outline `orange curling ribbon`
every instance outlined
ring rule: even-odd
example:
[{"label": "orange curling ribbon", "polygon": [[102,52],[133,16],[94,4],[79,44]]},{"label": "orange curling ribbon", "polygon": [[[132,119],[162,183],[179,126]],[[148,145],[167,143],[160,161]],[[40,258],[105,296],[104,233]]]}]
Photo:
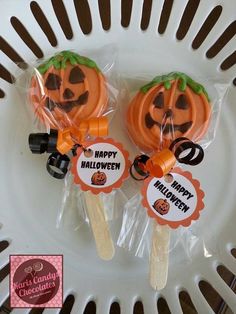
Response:
[{"label": "orange curling ribbon", "polygon": [[61,131],[60,129],[58,132],[57,146],[57,150],[63,155],[67,153],[67,152],[71,150],[74,145],[74,143],[71,136],[71,129],[69,128],[65,129]]},{"label": "orange curling ribbon", "polygon": [[162,151],[155,154],[147,160],[146,165],[146,169],[149,173],[152,176],[160,178],[164,176],[169,173],[174,166],[176,162],[176,159],[174,154],[171,150],[167,149],[162,150]]},{"label": "orange curling ribbon", "polygon": [[141,155],[136,157],[130,169],[130,173],[133,178],[138,181],[143,180],[150,176],[161,178],[170,172],[174,167],[176,162],[187,164],[193,166],[197,165],[202,162],[204,156],[204,152],[201,146],[184,137],[181,137],[174,140],[168,149],[166,148],[159,152],[154,154],[150,157],[145,155]]},{"label": "orange curling ribbon", "polygon": [[160,178],[164,176],[170,172],[175,165],[176,161],[176,158],[174,153],[169,149],[163,149],[163,150],[149,157],[146,155],[140,155],[136,157],[130,169],[130,173],[132,177],[136,180],[140,181],[145,179],[149,176],[157,177]]},{"label": "orange curling ribbon", "polygon": [[97,137],[106,136],[108,135],[108,119],[105,117],[101,117],[99,118],[94,118],[87,120],[83,121],[79,124],[77,128],[73,127],[67,128],[63,130],[58,130],[57,149],[63,155],[69,152],[73,147],[76,144],[75,141],[79,143],[83,142],[87,134],[88,135]]}]

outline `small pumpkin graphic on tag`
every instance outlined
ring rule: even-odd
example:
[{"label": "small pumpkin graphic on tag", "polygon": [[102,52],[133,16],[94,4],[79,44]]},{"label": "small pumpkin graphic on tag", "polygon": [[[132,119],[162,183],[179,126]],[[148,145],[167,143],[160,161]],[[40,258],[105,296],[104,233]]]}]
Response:
[{"label": "small pumpkin graphic on tag", "polygon": [[159,214],[164,215],[168,213],[170,208],[170,205],[166,199],[160,199],[156,200],[153,206],[153,207]]},{"label": "small pumpkin graphic on tag", "polygon": [[94,185],[104,185],[106,183],[107,179],[107,177],[105,173],[103,172],[98,171],[96,172],[92,175],[91,182]]}]

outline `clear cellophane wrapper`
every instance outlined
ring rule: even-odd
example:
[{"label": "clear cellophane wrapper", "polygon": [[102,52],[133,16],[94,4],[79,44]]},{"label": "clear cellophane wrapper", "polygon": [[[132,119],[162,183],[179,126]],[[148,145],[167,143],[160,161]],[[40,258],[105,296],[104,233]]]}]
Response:
[{"label": "clear cellophane wrapper", "polygon": [[[76,131],[72,137],[76,144],[81,144],[76,132],[79,130],[80,123],[84,121],[88,121],[93,118],[106,117],[110,124],[116,110],[124,89],[117,68],[118,48],[114,45],[108,45],[96,50],[83,50],[75,49],[58,52],[53,55],[47,55],[42,59],[29,63],[26,71],[18,76],[16,83],[19,92],[19,96],[24,98],[26,104],[25,108],[31,124],[29,131],[33,133],[37,132],[50,134],[51,130],[62,131],[68,128]],[[56,224],[57,227],[68,226],[73,230],[77,230],[83,223],[88,222],[88,218],[86,214],[86,203],[84,198],[84,194],[77,185],[73,184],[73,176],[69,169],[64,181],[61,205],[59,209]],[[99,196],[104,205],[106,219],[111,220],[117,217],[121,213],[117,208],[121,208],[124,204],[122,191],[115,190],[108,194],[101,193]],[[86,134],[82,141],[94,140],[94,136]],[[70,151],[69,157],[73,157]]]},{"label": "clear cellophane wrapper", "polygon": [[[79,187],[80,186],[74,184],[74,176],[69,172],[64,181],[65,182],[63,196],[61,206],[57,218],[57,222],[56,224],[57,228],[69,228],[72,230],[78,230],[84,223],[89,224],[89,219],[87,211],[87,204],[85,194]],[[106,111],[104,111],[103,116],[107,116],[109,120],[109,125],[110,125],[118,106],[121,101],[123,93],[127,94],[123,83],[118,74],[117,69],[117,49],[113,46],[107,46],[97,52],[92,57],[99,62],[100,68],[106,79],[106,83],[108,94],[108,105]],[[106,221],[111,221],[117,219],[122,213],[120,209],[123,208],[127,200],[125,195],[121,189],[116,189],[108,193],[99,193],[98,198],[99,202],[103,205],[101,207],[104,212]],[[87,140],[94,140],[90,137],[87,137]],[[97,210],[99,210],[99,205]]]},{"label": "clear cellophane wrapper", "polygon": [[[72,230],[77,230],[85,223],[89,223],[89,218],[87,212],[87,206],[85,197],[84,192],[79,189],[73,182],[73,176],[70,172],[66,177],[65,180],[62,203],[57,219],[57,228],[63,227],[68,228]],[[105,213],[105,217],[107,221],[112,221],[117,219],[122,215],[122,210],[127,202],[127,198],[121,189],[117,189],[108,194],[104,193],[100,193],[99,196],[100,201],[102,202]]]},{"label": "clear cellophane wrapper", "polygon": [[[177,132],[176,121],[180,123],[181,115],[177,120],[176,117],[179,109],[183,114],[183,118],[185,109],[177,106],[176,105],[184,91],[178,90],[175,100],[172,95],[173,106],[172,119],[165,117],[163,110],[168,110],[166,101],[170,99],[170,90],[165,91],[165,87],[159,87],[157,84],[169,83],[174,77],[174,73],[153,78],[149,75],[143,74],[134,78],[127,78],[127,84],[131,95],[129,103],[123,111],[126,120],[127,132],[134,144],[137,154],[146,154],[150,156],[155,152],[167,147],[177,138],[182,136],[181,132]],[[142,197],[141,193],[142,181],[136,181],[131,177],[127,183],[128,184],[132,181],[133,188],[131,193],[125,195],[128,200],[124,207],[123,218],[117,245],[139,257],[145,257],[149,258],[151,249],[151,241],[153,226],[156,222],[148,216],[147,211],[142,205]],[[213,141],[216,135],[222,105],[224,104],[230,84],[229,82],[220,81],[215,78],[198,78],[194,77],[194,83],[201,82],[200,86],[204,86],[203,93],[208,96],[203,100],[209,103],[208,119],[203,124],[203,128],[206,128],[203,136],[199,138],[200,128],[196,127],[194,132],[191,136],[191,140],[200,145],[205,151]],[[199,251],[199,245],[203,256],[210,257],[217,248],[217,242],[213,248],[208,239],[202,236],[201,231],[198,227],[199,222],[195,221],[188,228],[180,226],[176,229],[172,229],[169,250],[171,252],[175,250],[182,250],[184,256],[189,259],[193,257],[196,251]],[[135,120],[141,120],[145,125],[145,119],[153,125],[158,121],[160,129],[159,133],[154,130],[150,127],[136,124],[132,125]],[[175,165],[191,172],[191,167],[177,162]],[[149,108],[146,102],[152,99],[152,105],[158,109]],[[159,136],[154,149],[152,139]],[[169,128],[170,137],[166,139],[166,132],[165,128]],[[146,88],[154,95],[148,97],[148,92],[142,93]],[[178,81],[175,88],[178,89],[178,84],[185,84],[184,79],[183,82]],[[202,163],[211,162],[206,157]],[[188,103],[189,98],[188,94],[190,91],[189,89],[186,98]],[[206,211],[208,205],[205,203]]]},{"label": "clear cellophane wrapper", "polygon": [[32,132],[38,131],[49,133],[51,129],[63,130],[68,127],[78,128],[80,122],[95,117],[106,116],[111,119],[116,109],[118,99],[121,92],[119,84],[120,80],[117,70],[117,61],[118,51],[116,46],[112,45],[107,45],[100,49],[96,50],[69,50],[58,52],[53,55],[47,55],[43,58],[29,63],[27,68],[24,73],[17,76],[16,84],[20,96],[24,98],[27,104],[25,107],[26,111],[32,124]]}]

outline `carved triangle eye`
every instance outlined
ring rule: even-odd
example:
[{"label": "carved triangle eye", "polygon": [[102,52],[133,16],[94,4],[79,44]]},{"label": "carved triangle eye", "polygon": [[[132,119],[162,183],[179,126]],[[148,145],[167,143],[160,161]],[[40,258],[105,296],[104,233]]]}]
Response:
[{"label": "carved triangle eye", "polygon": [[182,94],[182,95],[179,96],[177,101],[176,103],[176,107],[177,109],[181,109],[185,110],[189,108],[189,106],[186,96]]},{"label": "carved triangle eye", "polygon": [[160,109],[164,108],[164,96],[163,92],[160,92],[155,98],[153,102],[153,103],[155,107],[155,108],[159,108]]},{"label": "carved triangle eye", "polygon": [[81,67],[77,66],[73,68],[72,69],[70,73],[69,80],[69,82],[72,84],[82,83],[84,80],[85,76],[83,72],[80,68]]},{"label": "carved triangle eye", "polygon": [[45,87],[49,90],[56,90],[60,89],[61,84],[62,80],[59,76],[53,73],[50,73],[47,78],[46,80]]}]

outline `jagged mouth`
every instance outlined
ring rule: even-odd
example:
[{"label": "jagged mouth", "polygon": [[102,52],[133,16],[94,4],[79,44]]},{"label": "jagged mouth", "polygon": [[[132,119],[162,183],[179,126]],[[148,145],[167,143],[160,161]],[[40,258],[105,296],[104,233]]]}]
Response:
[{"label": "jagged mouth", "polygon": [[162,124],[154,120],[153,119],[150,114],[151,113],[147,113],[145,117],[145,123],[147,127],[147,128],[151,129],[154,125],[156,125],[160,128],[161,132],[165,135],[169,133],[172,133],[176,131],[180,131],[182,133],[186,133],[191,127],[193,123],[192,121],[187,122],[179,125],[175,124],[168,123],[164,123]]},{"label": "jagged mouth", "polygon": [[158,212],[158,213],[162,215],[165,214],[166,214],[166,209],[161,207],[156,208],[153,204],[153,206],[154,210]]},{"label": "jagged mouth", "polygon": [[87,104],[89,93],[90,92],[86,91],[84,93],[79,96],[77,100],[73,101],[59,102],[61,103],[55,102],[48,97],[47,97],[45,105],[50,111],[54,111],[55,108],[60,108],[58,109],[65,111],[63,112],[69,113],[73,108],[79,106]]},{"label": "jagged mouth", "polygon": [[97,179],[95,183],[92,184],[96,185],[104,185],[106,183],[106,179]]}]

